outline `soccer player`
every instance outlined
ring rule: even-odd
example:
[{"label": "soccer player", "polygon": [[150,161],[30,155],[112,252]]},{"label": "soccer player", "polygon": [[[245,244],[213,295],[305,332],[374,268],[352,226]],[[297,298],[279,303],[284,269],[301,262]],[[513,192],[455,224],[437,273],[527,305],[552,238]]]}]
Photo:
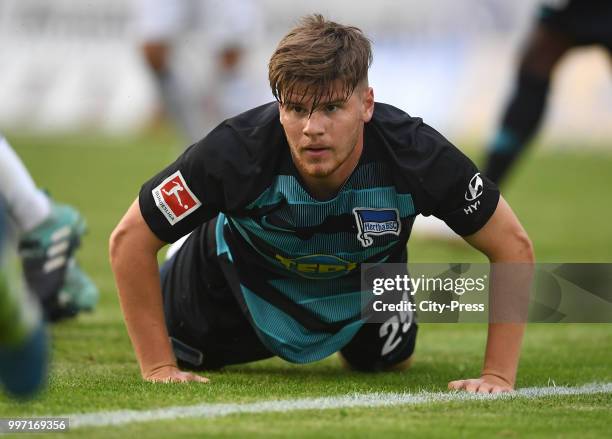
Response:
[{"label": "soccer player", "polygon": [[4,388],[9,395],[20,398],[25,398],[33,396],[43,388],[46,382],[48,358],[48,339],[42,319],[38,302],[28,295],[16,270],[12,270],[10,246],[8,236],[8,214],[0,197],[0,388]]},{"label": "soccer player", "polygon": [[[153,74],[165,110],[187,140],[191,143],[199,140],[206,131],[204,123],[209,120],[219,121],[250,108],[250,103],[256,99],[250,89],[245,87],[246,79],[243,70],[247,50],[259,33],[257,23],[261,22],[258,2],[253,0],[138,0],[135,4],[135,24],[145,62]],[[189,39],[191,52],[196,45],[199,53],[191,58],[200,59],[203,66],[213,65],[213,77],[204,91],[198,84],[193,70],[177,62],[177,51],[183,39]],[[208,46],[212,48],[212,57],[202,59],[203,45],[193,33],[202,32]]]},{"label": "soccer player", "polygon": [[[114,231],[110,240],[110,256],[126,323],[145,381],[208,381],[204,377],[178,368],[210,369],[277,356],[291,362],[304,363],[318,360],[337,352],[349,367],[367,372],[403,369],[410,363],[418,329],[411,316],[394,316],[390,323],[376,324],[361,317],[360,268],[361,263],[407,262],[406,244],[416,214],[436,215],[494,262],[532,262],[532,244],[519,222],[492,182],[481,176],[472,162],[435,130],[393,106],[374,102],[373,90],[368,84],[368,70],[372,60],[370,42],[359,29],[328,21],[319,15],[308,16],[282,39],[269,61],[269,81],[277,101],[257,107],[221,124],[143,186],[140,193]],[[480,377],[448,383],[451,388],[477,392],[499,392],[513,389],[524,325],[518,323],[490,324],[484,367]],[[182,246],[158,271],[156,254],[164,245],[192,232]]]},{"label": "soccer player", "polygon": [[85,231],[85,221],[73,207],[52,201],[46,194],[37,188],[29,172],[6,140],[0,134],[0,198],[4,203],[12,224],[16,225],[19,241],[19,250],[22,260],[25,278],[30,289],[40,299],[46,318],[53,321],[76,315],[80,310],[91,311],[95,307],[99,294],[95,285],[79,266],[75,258],[75,253],[80,245],[80,240]]},{"label": "soccer player", "polygon": [[546,109],[546,104],[550,89],[551,78],[555,68],[566,53],[572,49],[588,45],[601,45],[612,55],[612,3],[608,0],[550,0],[543,3],[539,10],[538,23],[529,35],[521,56],[515,86],[502,118],[500,126],[489,148],[484,173],[494,182],[499,185],[505,178],[509,170],[537,132]]}]

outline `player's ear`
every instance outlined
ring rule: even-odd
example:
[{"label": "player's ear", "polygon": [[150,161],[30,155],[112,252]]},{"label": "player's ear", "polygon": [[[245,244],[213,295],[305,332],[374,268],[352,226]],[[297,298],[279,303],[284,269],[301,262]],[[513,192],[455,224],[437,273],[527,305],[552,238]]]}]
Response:
[{"label": "player's ear", "polygon": [[278,105],[279,113],[279,120],[281,125],[283,125],[283,119],[282,106],[279,101]]},{"label": "player's ear", "polygon": [[374,95],[373,88],[368,86],[367,87],[367,83],[362,92],[362,117],[363,121],[367,123],[371,120],[373,114],[374,108]]}]

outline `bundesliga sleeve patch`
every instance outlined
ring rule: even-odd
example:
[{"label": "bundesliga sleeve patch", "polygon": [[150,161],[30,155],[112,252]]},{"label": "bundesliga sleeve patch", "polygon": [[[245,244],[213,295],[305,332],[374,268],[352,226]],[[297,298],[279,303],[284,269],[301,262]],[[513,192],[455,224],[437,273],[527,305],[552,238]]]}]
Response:
[{"label": "bundesliga sleeve patch", "polygon": [[202,204],[189,188],[179,170],[168,177],[159,185],[152,190],[152,194],[155,201],[156,205],[171,225],[175,224],[196,210]]}]

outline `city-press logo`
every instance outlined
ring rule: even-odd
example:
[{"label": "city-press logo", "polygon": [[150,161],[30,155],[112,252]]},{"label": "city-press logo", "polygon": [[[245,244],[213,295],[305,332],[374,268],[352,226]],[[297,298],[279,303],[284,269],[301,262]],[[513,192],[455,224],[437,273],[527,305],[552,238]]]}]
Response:
[{"label": "city-press logo", "polygon": [[168,177],[158,186],[151,191],[156,204],[159,209],[171,225],[173,225],[187,216],[201,206],[201,203],[188,187],[180,171],[177,171]]},{"label": "city-press logo", "polygon": [[370,247],[373,243],[373,238],[370,236],[375,236],[389,234],[399,236],[401,229],[401,224],[399,218],[399,213],[397,209],[381,209],[363,208],[359,207],[352,210],[356,220],[358,232],[357,237],[363,247]]}]

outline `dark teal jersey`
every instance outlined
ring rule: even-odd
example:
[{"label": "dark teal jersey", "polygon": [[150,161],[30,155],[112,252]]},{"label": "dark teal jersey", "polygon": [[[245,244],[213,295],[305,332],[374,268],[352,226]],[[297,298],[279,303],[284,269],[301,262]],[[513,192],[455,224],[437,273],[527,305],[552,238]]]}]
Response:
[{"label": "dark teal jersey", "polygon": [[178,160],[145,184],[140,193],[140,207],[147,224],[160,239],[171,242],[196,229],[201,233],[204,223],[216,217],[213,241],[223,273],[247,316],[264,344],[274,353],[292,362],[315,361],[336,352],[348,342],[362,325],[361,310],[360,267],[364,263],[407,262],[406,246],[416,214],[437,215],[459,234],[468,235],[480,229],[495,211],[499,196],[497,188],[480,174],[472,162],[442,136],[424,123],[389,105],[376,103],[373,119],[365,125],[363,152],[356,168],[334,198],[324,201],[313,199],[303,183],[293,162],[279,118],[278,104],[272,103],[254,109],[224,122],[201,141],[191,146]]}]

